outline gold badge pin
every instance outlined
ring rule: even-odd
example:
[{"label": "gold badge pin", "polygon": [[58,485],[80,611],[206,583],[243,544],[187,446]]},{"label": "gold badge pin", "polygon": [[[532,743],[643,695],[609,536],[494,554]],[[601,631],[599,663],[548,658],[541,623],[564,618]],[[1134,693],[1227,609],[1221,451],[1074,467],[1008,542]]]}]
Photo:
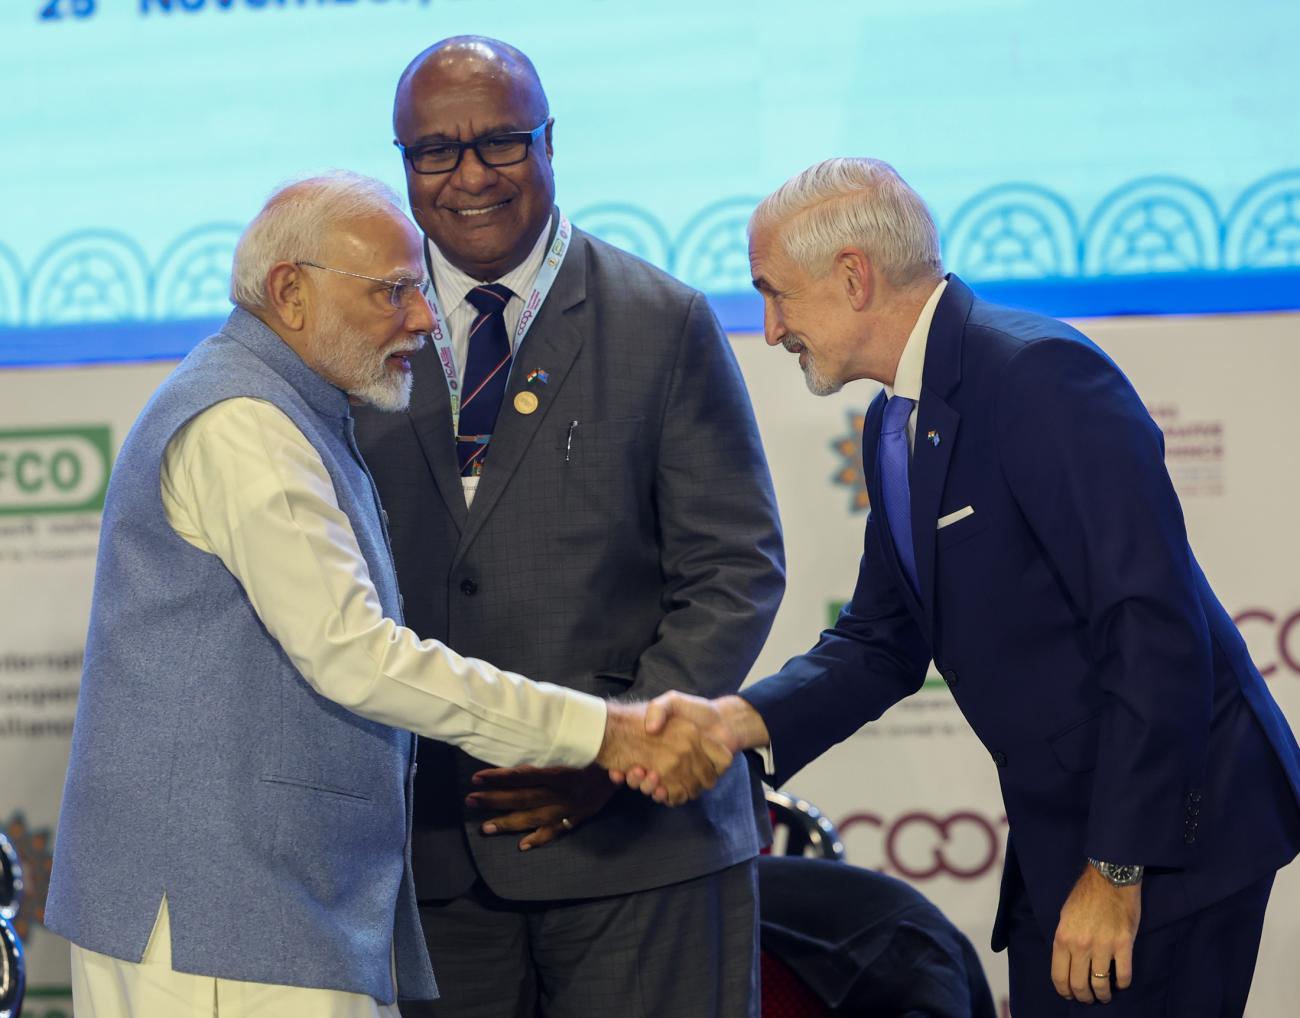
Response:
[{"label": "gold badge pin", "polygon": [[539,407],[539,400],[536,394],[530,391],[520,391],[514,398],[513,405],[517,412],[524,415],[530,415]]}]

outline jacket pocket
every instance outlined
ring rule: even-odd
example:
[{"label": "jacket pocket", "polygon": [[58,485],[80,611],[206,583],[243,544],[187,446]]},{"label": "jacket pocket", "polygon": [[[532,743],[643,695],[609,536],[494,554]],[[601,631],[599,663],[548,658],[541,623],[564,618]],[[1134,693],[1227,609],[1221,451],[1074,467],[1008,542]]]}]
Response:
[{"label": "jacket pocket", "polygon": [[274,775],[263,775],[258,779],[264,783],[301,789],[347,800],[362,802],[369,802],[373,801],[370,795],[357,791],[297,778]]},{"label": "jacket pocket", "polygon": [[947,549],[968,539],[983,531],[988,526],[988,517],[976,512],[937,530],[935,546],[937,550]]},{"label": "jacket pocket", "polygon": [[1074,723],[1048,740],[1053,753],[1063,768],[1067,771],[1079,773],[1095,770],[1101,722],[1101,715],[1097,714]]},{"label": "jacket pocket", "polygon": [[579,421],[566,425],[562,447],[567,462],[579,465],[602,462],[620,455],[622,449],[644,429],[644,417],[631,417],[588,421]]},{"label": "jacket pocket", "polygon": [[578,422],[559,447],[560,468],[556,473],[562,486],[562,507],[565,511],[564,531],[600,532],[607,537],[611,527],[626,515],[634,515],[635,507],[649,501],[646,492],[650,482],[652,457],[647,455],[641,435],[645,425],[643,417]]}]

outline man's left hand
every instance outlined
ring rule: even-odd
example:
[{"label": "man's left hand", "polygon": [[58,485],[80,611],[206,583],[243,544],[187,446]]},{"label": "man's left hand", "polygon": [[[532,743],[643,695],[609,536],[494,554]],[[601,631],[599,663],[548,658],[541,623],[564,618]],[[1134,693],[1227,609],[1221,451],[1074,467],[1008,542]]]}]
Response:
[{"label": "man's left hand", "polygon": [[471,777],[475,788],[466,798],[466,806],[504,813],[480,825],[480,830],[487,835],[528,832],[519,842],[520,851],[525,851],[544,845],[571,831],[602,809],[617,789],[602,768],[573,769],[560,767],[544,768],[524,766],[513,768],[496,768],[479,771]]},{"label": "man's left hand", "polygon": [[1062,997],[1085,1003],[1109,1003],[1112,996],[1112,961],[1114,989],[1124,990],[1131,985],[1133,945],[1141,918],[1141,885],[1118,887],[1112,884],[1092,866],[1088,864],[1063,906],[1053,943],[1051,977],[1057,991]]}]

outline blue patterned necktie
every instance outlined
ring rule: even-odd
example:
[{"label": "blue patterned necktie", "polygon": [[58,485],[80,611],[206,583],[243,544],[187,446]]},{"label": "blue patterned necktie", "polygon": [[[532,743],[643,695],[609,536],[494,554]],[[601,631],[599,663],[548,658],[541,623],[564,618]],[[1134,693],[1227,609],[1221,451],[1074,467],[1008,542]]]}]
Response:
[{"label": "blue patterned necktie", "polygon": [[910,452],[906,426],[915,403],[910,399],[895,394],[885,406],[878,450],[885,513],[898,557],[914,592],[919,591],[912,534],[909,474]]},{"label": "blue patterned necktie", "polygon": [[478,313],[470,329],[465,372],[461,388],[462,395],[457,441],[458,462],[462,476],[477,476],[481,473],[509,377],[512,352],[503,313],[513,293],[502,284],[476,286],[465,296]]}]

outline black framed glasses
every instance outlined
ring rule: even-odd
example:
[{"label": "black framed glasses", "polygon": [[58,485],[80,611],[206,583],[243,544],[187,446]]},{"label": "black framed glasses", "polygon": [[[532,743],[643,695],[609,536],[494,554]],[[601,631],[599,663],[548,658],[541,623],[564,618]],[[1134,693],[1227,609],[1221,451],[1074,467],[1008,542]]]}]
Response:
[{"label": "black framed glasses", "polygon": [[466,150],[472,149],[484,165],[496,168],[522,163],[528,156],[531,145],[537,141],[551,121],[549,117],[532,130],[498,133],[463,142],[443,141],[408,147],[397,140],[393,142],[416,173],[428,175],[450,173],[459,167]]},{"label": "black framed glasses", "polygon": [[427,299],[432,281],[427,277],[420,279],[401,279],[395,280],[370,276],[309,261],[304,260],[293,263],[296,265],[310,267],[366,280],[388,287],[390,303],[395,310],[401,310],[410,306],[417,292]]}]

